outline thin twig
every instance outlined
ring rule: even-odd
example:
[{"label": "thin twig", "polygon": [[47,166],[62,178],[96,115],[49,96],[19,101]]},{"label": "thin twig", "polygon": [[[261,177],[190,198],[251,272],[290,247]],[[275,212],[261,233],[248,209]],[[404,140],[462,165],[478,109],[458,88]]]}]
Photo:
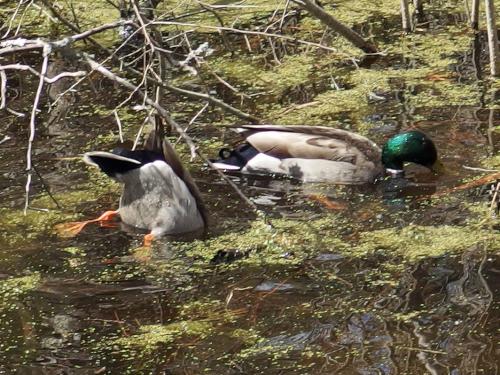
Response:
[{"label": "thin twig", "polygon": [[495,204],[498,204],[497,199],[498,201],[498,195],[500,191],[500,181],[499,184],[498,182],[494,188],[494,192],[490,206],[490,210],[493,211]]},{"label": "thin twig", "polygon": [[52,194],[49,187],[46,183],[43,177],[39,172],[35,165],[32,165],[33,170],[34,170],[38,177],[44,189],[50,198],[54,203],[58,209],[62,209],[62,208],[56,199]]},{"label": "thin twig", "polygon": [[132,5],[137,19],[139,20],[140,28],[144,37],[145,38],[147,43],[150,47],[151,48],[151,52],[154,52],[155,48],[155,45],[151,39],[146,29],[146,25],[140,13],[139,9],[138,9],[135,1],[132,1]]},{"label": "thin twig", "polygon": [[1,141],[0,139],[0,145],[10,140],[12,138],[6,135]]},{"label": "thin twig", "polygon": [[207,29],[211,30],[215,30],[219,32],[223,31],[227,31],[236,33],[240,34],[257,35],[267,37],[271,37],[293,41],[297,43],[312,46],[329,51],[339,53],[346,56],[351,57],[344,53],[340,53],[337,49],[316,43],[307,41],[290,36],[279,34],[271,33],[249,30],[245,30],[237,29],[229,27],[224,27],[205,25],[201,25],[193,23],[188,23],[168,21],[155,21],[150,24],[164,25],[179,26],[193,27]]},{"label": "thin twig", "polygon": [[120,118],[118,114],[118,112],[116,108],[113,112],[115,117],[116,122],[117,122],[119,133],[119,138],[121,143],[125,142],[124,141],[123,137],[122,126]]},{"label": "thin twig", "polygon": [[[52,2],[48,0],[41,0],[41,1],[51,12],[54,16],[55,17],[71,30],[74,32],[79,33],[81,32],[80,28],[76,25],[75,25],[68,20],[53,6],[53,2]],[[109,50],[94,39],[93,39],[90,35],[85,38],[87,39],[93,44],[101,49],[105,50],[109,52],[111,52]],[[125,22],[122,20],[118,22]]]},{"label": "thin twig", "polygon": [[399,348],[408,350],[415,351],[424,352],[434,354],[447,354],[447,352],[434,350],[426,349],[418,347],[409,347],[399,346]]},{"label": "thin twig", "polygon": [[212,104],[216,106],[226,110],[231,113],[243,119],[245,119],[257,124],[262,121],[257,117],[244,112],[228,104],[223,101],[212,96],[208,94],[201,93],[173,86],[167,83],[163,82],[161,86],[174,93],[180,94],[185,96],[189,98],[207,101]]},{"label": "thin twig", "polygon": [[44,78],[46,74],[47,70],[49,57],[51,50],[50,46],[46,45],[43,49],[43,60],[42,67],[40,73],[40,78],[35,97],[31,114],[30,123],[30,133],[28,141],[27,154],[26,168],[27,172],[27,179],[25,187],[25,196],[24,215],[26,215],[28,210],[29,202],[29,197],[30,187],[32,175],[31,176],[32,162],[32,148],[36,129],[35,125],[36,115],[44,83]]},{"label": "thin twig", "polygon": [[4,109],[6,106],[6,99],[7,81],[7,77],[5,71],[1,70],[0,71],[0,109]]},{"label": "thin twig", "polygon": [[[41,77],[40,73],[30,66],[17,63],[18,64],[0,65],[0,76],[6,70],[20,70],[29,71],[35,75]],[[43,78],[45,82],[51,84],[57,81],[62,78],[69,77],[80,77],[84,76],[88,73],[84,71],[77,71],[75,72],[63,72],[55,76],[50,78],[45,76]]]},{"label": "thin twig", "polygon": [[[204,111],[208,108],[209,104],[208,101],[193,117],[189,122],[187,126],[184,129],[185,132],[187,132],[189,128]],[[179,136],[175,143],[176,145],[181,139],[181,137]]]},{"label": "thin twig", "polygon": [[473,171],[486,172],[499,172],[499,170],[487,169],[475,167],[471,167],[463,165],[462,167],[465,169]]},{"label": "thin twig", "polygon": [[[23,38],[19,38],[3,41],[0,42],[0,55],[16,52],[40,49],[46,48],[44,46],[50,45],[52,49],[57,49],[65,47],[70,44],[80,40],[86,39],[95,34],[111,29],[127,25],[134,25],[133,21],[127,21],[121,20],[116,22],[105,24],[78,34],[73,35],[53,42],[48,42],[38,39],[32,40]],[[102,47],[103,50],[112,53],[106,47]]]},{"label": "thin twig", "polygon": [[21,1],[23,0],[19,1],[13,14],[10,18],[7,30],[2,36],[0,39],[2,39],[6,38],[9,34],[12,28],[12,25],[21,7],[21,6],[25,4],[25,1]]}]

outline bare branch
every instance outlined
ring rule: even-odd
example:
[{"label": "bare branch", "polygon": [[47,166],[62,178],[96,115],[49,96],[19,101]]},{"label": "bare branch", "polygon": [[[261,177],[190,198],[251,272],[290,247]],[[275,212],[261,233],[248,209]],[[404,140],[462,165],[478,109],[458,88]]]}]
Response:
[{"label": "bare branch", "polygon": [[132,7],[133,5],[135,15],[138,20],[140,25],[140,29],[147,43],[150,47],[152,51],[153,53],[155,49],[155,45],[150,37],[149,33],[147,31],[146,27],[147,27],[139,10],[135,1],[132,1]]},{"label": "bare branch", "polygon": [[1,70],[0,71],[0,109],[4,109],[6,106],[6,95],[7,81],[7,77],[5,71]]},{"label": "bare branch", "polygon": [[362,50],[363,52],[373,54],[378,52],[376,47],[366,41],[358,34],[348,27],[341,23],[319,6],[312,0],[292,0],[301,6],[327,26],[347,39],[354,45]]},{"label": "bare branch", "polygon": [[259,118],[244,112],[228,104],[223,101],[212,96],[208,94],[200,93],[176,87],[166,83],[162,83],[163,87],[172,92],[194,99],[203,100],[207,101],[212,104],[226,110],[231,113],[243,119],[245,119],[257,124],[261,122]]},{"label": "bare branch", "polygon": [[[312,46],[333,52],[339,53],[337,49],[320,44],[299,39],[291,36],[279,34],[271,33],[249,30],[245,30],[237,29],[229,27],[223,27],[207,25],[201,25],[193,23],[188,23],[169,21],[155,21],[150,24],[165,25],[182,26],[200,28],[212,30],[215,30],[219,32],[224,31],[235,32],[233,33],[252,35],[257,35],[267,37],[272,37],[287,40],[293,41],[297,43]],[[346,55],[348,54],[342,53],[340,54],[348,56]]]},{"label": "bare branch", "polygon": [[115,117],[116,122],[117,122],[119,133],[119,138],[121,143],[125,142],[124,141],[123,137],[122,126],[120,118],[118,114],[118,112],[116,108],[113,112]]},{"label": "bare branch", "polygon": [[[0,72],[4,72],[6,70],[22,70],[29,71],[35,75],[41,78],[41,74],[33,68],[27,65],[19,64],[10,64],[8,65],[0,65]],[[80,77],[84,76],[88,73],[84,71],[78,71],[76,72],[64,72],[57,75],[51,78],[45,76],[43,78],[45,82],[51,84],[57,81],[62,78],[67,77]]]},{"label": "bare branch", "polygon": [[33,142],[35,137],[36,125],[35,127],[36,114],[38,110],[38,106],[42,92],[44,82],[44,78],[46,74],[47,70],[49,57],[51,50],[50,46],[46,45],[43,49],[43,55],[44,57],[40,73],[40,77],[39,82],[36,93],[31,114],[30,123],[30,133],[28,143],[27,154],[26,169],[28,173],[25,188],[25,199],[24,214],[26,215],[28,210],[29,202],[29,196],[31,180],[32,174],[31,175],[32,165],[32,150]]},{"label": "bare branch", "polygon": [[23,0],[19,1],[13,14],[10,18],[9,21],[8,27],[6,32],[2,35],[0,39],[6,38],[10,32],[12,28],[13,23],[18,14],[21,7],[21,6],[25,4],[27,2],[26,1],[21,1]]},{"label": "bare branch", "polygon": [[140,90],[134,85],[128,81],[116,75],[92,59],[88,54],[84,54],[85,59],[86,61],[92,69],[100,73],[106,77],[131,90],[136,92],[144,101],[147,104],[156,109],[161,116],[166,120],[168,124],[178,132],[189,146],[192,158],[196,157],[196,146],[188,135],[184,131],[180,125],[176,122],[164,108],[153,100],[149,98]]},{"label": "bare branch", "polygon": [[[131,25],[135,24],[131,21],[120,20],[116,22],[105,24],[78,34],[73,35],[53,42],[47,42],[40,39],[36,39],[32,40],[23,38],[17,38],[12,40],[8,40],[0,42],[0,55],[16,52],[30,50],[43,49],[46,45],[50,45],[52,49],[59,49],[77,41],[89,38],[92,35],[111,29],[126,25]],[[103,48],[108,51],[104,46]]]}]

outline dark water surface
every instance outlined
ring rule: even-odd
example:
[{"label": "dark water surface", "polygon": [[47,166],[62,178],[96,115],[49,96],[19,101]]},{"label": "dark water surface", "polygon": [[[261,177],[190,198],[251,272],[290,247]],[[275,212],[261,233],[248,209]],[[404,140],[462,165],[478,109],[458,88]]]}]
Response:
[{"label": "dark water surface", "polygon": [[[21,227],[27,240],[11,249],[5,240],[1,259],[3,304],[1,317],[0,372],[25,374],[60,373],[82,374],[109,373],[236,373],[441,374],[496,373],[498,361],[498,289],[500,274],[500,257],[488,251],[488,243],[480,241],[458,253],[407,260],[383,251],[373,251],[369,256],[353,257],[334,248],[314,248],[302,262],[293,262],[295,254],[283,252],[280,264],[259,266],[241,262],[251,255],[234,243],[227,243],[226,250],[214,253],[212,261],[199,262],[164,239],[154,244],[152,260],[140,261],[131,251],[140,246],[141,236],[126,233],[117,228],[89,227],[74,239],[61,239],[49,233],[32,241],[29,227]],[[488,201],[477,188],[457,193],[451,200],[435,205],[424,205],[420,197],[408,197],[404,200],[383,197],[379,189],[371,187],[328,187],[301,185],[292,181],[236,176],[234,180],[270,217],[309,220],[326,215],[329,209],[308,197],[318,190],[337,203],[342,216],[369,229],[415,224],[467,226],[468,214],[461,201],[487,206]],[[448,171],[446,175],[428,180],[412,192],[426,194],[429,183],[440,192],[455,185],[466,175],[475,176],[478,172],[463,169],[463,165],[475,166],[489,151],[487,139],[481,131],[481,121],[473,123],[466,119],[471,109],[461,109],[452,121],[430,121],[419,126],[435,139]],[[243,230],[254,215],[219,178],[209,171],[195,173],[209,207],[214,211],[211,237],[215,238],[225,232]],[[2,204],[3,208],[22,207],[24,176],[21,163],[24,152],[22,135],[2,145]],[[71,167],[73,161],[57,160],[57,152],[42,151],[39,157],[45,180],[54,192],[70,190],[85,180],[85,171]],[[116,193],[78,208],[91,217],[93,212],[118,203]],[[62,150],[78,149],[75,140],[57,139]],[[357,229],[346,225],[345,238],[355,237]],[[33,195],[43,191],[40,180],[34,180]],[[22,285],[36,278],[33,287],[22,292]]]}]

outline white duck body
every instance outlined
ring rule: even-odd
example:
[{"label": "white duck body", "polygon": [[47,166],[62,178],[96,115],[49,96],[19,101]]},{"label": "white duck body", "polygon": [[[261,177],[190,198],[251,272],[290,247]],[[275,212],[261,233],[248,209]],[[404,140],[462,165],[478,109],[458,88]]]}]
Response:
[{"label": "white duck body", "polygon": [[169,165],[165,161],[158,160],[123,174],[117,174],[116,179],[124,184],[123,191],[120,201],[119,213],[122,221],[126,224],[137,228],[148,229],[155,238],[167,234],[176,234],[196,231],[204,228],[205,223],[197,206],[197,202],[183,180],[179,178]]},{"label": "white duck body", "polygon": [[120,149],[114,152],[107,152],[99,151],[89,152],[84,155],[84,161],[88,164],[99,167],[102,171],[112,178],[123,184],[123,190],[118,211],[122,222],[130,226],[149,231],[153,237],[169,234],[176,234],[194,232],[206,228],[207,224],[206,210],[197,187],[189,173],[183,166],[174,149],[164,136],[162,131],[153,130],[145,143],[144,149],[135,151]]},{"label": "white duck body", "polygon": [[[381,150],[375,143],[363,136],[343,130],[326,127],[314,126],[245,125],[236,130],[246,138],[246,141],[260,152],[245,163],[240,170],[245,173],[278,173],[288,175],[306,182],[331,182],[339,184],[360,184],[373,182],[383,171],[381,160]],[[223,167],[223,161],[216,164]]]}]

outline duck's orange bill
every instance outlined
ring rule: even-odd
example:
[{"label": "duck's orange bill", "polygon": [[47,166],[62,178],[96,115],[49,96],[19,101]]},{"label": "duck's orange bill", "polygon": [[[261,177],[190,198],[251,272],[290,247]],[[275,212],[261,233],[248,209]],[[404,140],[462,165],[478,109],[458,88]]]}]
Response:
[{"label": "duck's orange bill", "polygon": [[69,238],[74,237],[79,234],[86,225],[90,223],[99,222],[101,226],[114,226],[109,223],[118,213],[118,211],[106,211],[99,217],[95,219],[84,221],[78,222],[74,222],[62,223],[55,226],[55,230],[59,236],[65,238]]}]

